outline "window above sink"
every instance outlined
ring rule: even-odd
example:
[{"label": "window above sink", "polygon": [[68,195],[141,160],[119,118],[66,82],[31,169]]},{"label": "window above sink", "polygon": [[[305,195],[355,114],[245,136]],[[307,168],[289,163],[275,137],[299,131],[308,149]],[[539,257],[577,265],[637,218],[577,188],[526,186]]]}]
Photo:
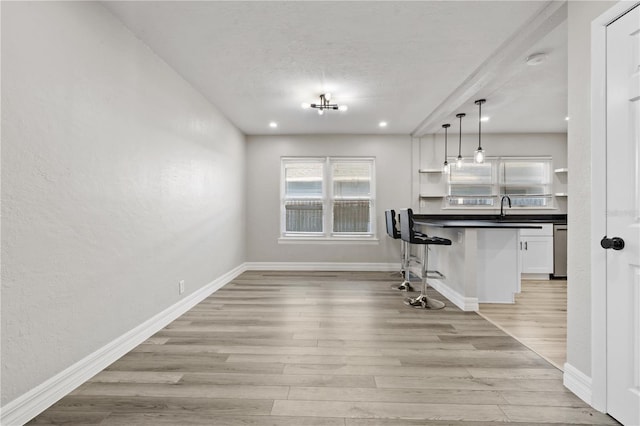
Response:
[{"label": "window above sink", "polygon": [[446,203],[448,207],[477,208],[482,207],[496,207],[502,195],[507,195],[511,198],[513,207],[536,208],[547,208],[552,206],[552,157],[495,157],[486,159],[484,163],[478,164],[469,159],[463,162],[461,167],[452,166],[447,183],[448,189]]}]

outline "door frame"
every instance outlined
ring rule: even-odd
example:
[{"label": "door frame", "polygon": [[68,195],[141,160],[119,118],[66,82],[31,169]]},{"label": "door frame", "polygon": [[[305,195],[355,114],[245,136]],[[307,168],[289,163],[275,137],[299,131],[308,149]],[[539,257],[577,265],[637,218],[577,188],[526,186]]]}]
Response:
[{"label": "door frame", "polygon": [[591,334],[591,405],[599,411],[607,412],[607,345],[607,321],[606,302],[606,251],[600,247],[600,240],[606,233],[606,198],[607,193],[606,184],[606,27],[621,16],[640,4],[635,1],[620,1],[593,21],[591,25],[591,194]]}]

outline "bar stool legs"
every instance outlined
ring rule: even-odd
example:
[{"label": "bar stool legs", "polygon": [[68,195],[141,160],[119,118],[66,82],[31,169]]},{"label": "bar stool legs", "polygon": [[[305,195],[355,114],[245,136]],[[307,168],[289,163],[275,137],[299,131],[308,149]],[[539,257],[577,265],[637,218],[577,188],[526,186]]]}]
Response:
[{"label": "bar stool legs", "polygon": [[408,248],[408,243],[401,240],[401,259],[402,263],[401,268],[402,275],[404,280],[401,284],[391,286],[392,289],[400,291],[412,292],[415,291],[409,280],[409,260],[410,254]]},{"label": "bar stool legs", "polygon": [[425,309],[436,310],[444,308],[445,304],[444,302],[431,298],[427,297],[428,255],[428,245],[424,244],[424,253],[422,265],[422,290],[419,296],[415,298],[407,297],[404,301],[405,304],[412,307]]}]

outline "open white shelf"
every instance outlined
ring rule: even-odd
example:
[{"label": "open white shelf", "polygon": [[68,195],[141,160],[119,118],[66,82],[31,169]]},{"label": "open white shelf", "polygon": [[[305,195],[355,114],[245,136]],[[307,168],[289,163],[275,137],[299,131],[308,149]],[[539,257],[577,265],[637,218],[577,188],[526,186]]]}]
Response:
[{"label": "open white shelf", "polygon": [[419,169],[419,173],[442,173],[442,169]]},{"label": "open white shelf", "polygon": [[554,170],[555,173],[568,173],[568,168],[559,168]]},{"label": "open white shelf", "polygon": [[439,194],[441,195],[435,194],[420,194],[420,198],[442,198],[447,196],[444,194]]},{"label": "open white shelf", "polygon": [[566,193],[555,193],[554,195],[557,197],[568,197],[568,194]]}]

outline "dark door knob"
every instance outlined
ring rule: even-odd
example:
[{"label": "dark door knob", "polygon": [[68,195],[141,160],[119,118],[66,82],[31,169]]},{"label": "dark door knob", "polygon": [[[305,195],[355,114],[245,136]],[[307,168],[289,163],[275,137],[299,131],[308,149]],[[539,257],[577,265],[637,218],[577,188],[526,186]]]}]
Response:
[{"label": "dark door knob", "polygon": [[624,248],[625,244],[623,239],[618,237],[609,238],[605,237],[603,237],[600,243],[602,248],[606,249],[621,250]]}]

